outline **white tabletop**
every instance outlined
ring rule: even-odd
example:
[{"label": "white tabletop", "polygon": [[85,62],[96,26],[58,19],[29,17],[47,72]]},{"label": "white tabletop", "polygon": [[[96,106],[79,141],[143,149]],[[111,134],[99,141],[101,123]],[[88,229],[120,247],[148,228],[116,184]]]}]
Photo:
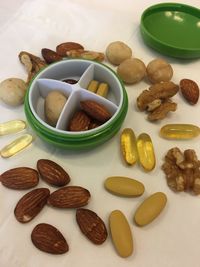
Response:
[{"label": "white tabletop", "polygon": [[[134,253],[129,257],[125,259],[118,256],[113,246],[110,235],[105,243],[100,246],[95,246],[82,235],[76,223],[74,210],[61,210],[45,207],[37,217],[27,224],[20,224],[15,218],[13,212],[16,203],[27,191],[16,191],[0,186],[0,267],[63,267],[67,266],[108,267],[112,266],[121,267],[199,267],[200,257],[199,249],[200,240],[199,227],[200,223],[199,196],[194,196],[188,193],[174,193],[167,186],[165,176],[161,168],[164,156],[171,147],[177,146],[182,150],[189,148],[194,149],[200,158],[199,138],[186,141],[171,141],[162,139],[158,133],[161,126],[168,123],[192,123],[200,126],[199,102],[194,106],[187,104],[179,93],[173,99],[178,105],[178,109],[162,121],[157,123],[150,123],[143,112],[138,111],[135,104],[137,96],[148,86],[144,80],[135,85],[126,86],[129,99],[129,107],[127,116],[120,131],[108,142],[91,151],[75,152],[64,151],[55,148],[45,143],[37,137],[31,146],[22,152],[9,159],[0,158],[0,174],[13,167],[25,166],[35,168],[37,160],[43,158],[51,159],[65,168],[71,176],[70,185],[79,185],[85,187],[91,192],[92,198],[87,207],[97,213],[105,222],[108,229],[108,218],[111,211],[118,209],[122,211],[129,221],[134,239]],[[58,0],[1,0],[0,5],[0,81],[10,77],[26,78],[25,70],[18,60],[18,55],[20,51],[24,50],[39,56],[42,48],[46,47],[55,50],[56,45],[63,42],[72,41],[79,42],[89,49],[104,52],[109,43],[118,40],[125,42],[132,48],[134,57],[140,58],[146,64],[154,58],[163,57],[171,63],[174,70],[173,82],[177,83],[184,78],[190,78],[200,84],[199,72],[200,64],[199,60],[180,60],[163,56],[149,48],[143,43],[139,29],[140,17],[146,7],[161,2],[154,0],[117,0],[113,1],[103,0]],[[128,167],[121,158],[119,142],[121,130],[127,127],[132,128],[137,136],[144,131],[151,136],[154,145],[156,157],[156,168],[147,174],[137,165]],[[49,223],[57,227],[67,239],[70,248],[68,253],[58,256],[51,255],[40,251],[33,246],[30,237],[31,232],[35,225],[42,222]],[[142,228],[137,227],[133,221],[133,215],[136,208],[146,197],[157,191],[165,192],[169,200],[163,213],[154,222]],[[136,179],[144,183],[146,189],[144,195],[138,198],[123,198],[109,194],[103,187],[104,180],[110,176],[125,176]],[[0,102],[0,123],[14,119],[25,119],[23,107],[11,108]],[[18,134],[0,137],[0,148],[22,134]],[[200,0],[186,0],[182,2],[200,8]],[[51,191],[55,189],[40,181],[38,187],[48,187]],[[29,127],[26,132],[33,133]]]}]

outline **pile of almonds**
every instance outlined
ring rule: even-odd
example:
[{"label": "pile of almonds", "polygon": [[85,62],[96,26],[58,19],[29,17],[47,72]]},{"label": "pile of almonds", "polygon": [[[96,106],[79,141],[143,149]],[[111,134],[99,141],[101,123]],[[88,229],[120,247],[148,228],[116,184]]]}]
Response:
[{"label": "pile of almonds", "polygon": [[[70,177],[66,171],[58,164],[48,159],[40,159],[37,163],[37,170],[27,167],[20,167],[11,169],[1,174],[0,180],[3,185],[8,188],[18,190],[30,189],[38,185],[40,176],[42,180],[49,184],[60,188],[51,193],[48,188],[37,188],[30,191],[23,196],[18,202],[14,210],[14,214],[17,220],[21,223],[27,223],[34,219],[44,207],[46,205],[63,209],[66,208],[72,208],[76,209],[76,221],[82,233],[92,242],[99,245],[105,241],[107,237],[107,230],[105,225],[101,218],[94,212],[88,209],[82,208],[84,206],[88,204],[91,196],[88,190],[80,186],[66,186],[70,181]],[[31,234],[31,238],[34,245],[39,249],[46,252],[54,254],[61,254],[67,252],[69,249],[68,243],[60,231],[53,226],[45,223],[42,223],[35,226]]]},{"label": "pile of almonds", "polygon": [[98,103],[98,102],[90,100],[84,100],[86,101],[81,101],[80,104],[81,110],[76,111],[73,115],[69,123],[68,127],[69,131],[84,131],[92,129],[97,127],[109,120],[111,118],[111,114],[104,105]]}]

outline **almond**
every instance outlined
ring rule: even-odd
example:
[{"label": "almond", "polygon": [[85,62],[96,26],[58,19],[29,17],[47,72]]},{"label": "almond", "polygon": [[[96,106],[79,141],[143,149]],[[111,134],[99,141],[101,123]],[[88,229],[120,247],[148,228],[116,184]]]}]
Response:
[{"label": "almond", "polygon": [[199,96],[199,88],[197,84],[197,83],[192,80],[188,79],[182,79],[180,82],[180,88],[183,96],[186,100],[186,101],[192,105],[196,104],[198,102]]},{"label": "almond", "polygon": [[69,131],[84,131],[88,130],[90,123],[91,120],[90,119],[84,111],[79,111],[75,112],[75,113],[71,119],[69,123]]},{"label": "almond", "polygon": [[56,48],[56,52],[61,56],[63,57],[67,57],[67,52],[71,50],[81,50],[79,49],[83,50],[84,48],[81,44],[74,42],[67,42],[59,44]]},{"label": "almond", "polygon": [[36,225],[31,234],[31,238],[34,245],[40,250],[48,253],[55,254],[61,254],[66,253],[69,249],[68,245],[66,240],[60,231],[52,225],[44,223],[43,223]]},{"label": "almond", "polygon": [[57,186],[63,186],[69,183],[70,182],[70,178],[67,172],[59,165],[53,161],[46,159],[39,159],[37,163],[37,168],[39,173],[44,181],[52,185]]},{"label": "almond", "polygon": [[76,219],[81,231],[89,240],[95,244],[99,245],[103,243],[106,240],[107,236],[107,230],[105,225],[102,219],[94,212],[88,209],[85,209],[81,208],[76,210]]},{"label": "almond", "polygon": [[0,179],[3,185],[11,189],[28,189],[34,187],[38,184],[39,180],[39,176],[37,171],[31,168],[25,167],[17,167],[19,168],[14,168],[7,171],[2,174],[1,175],[1,179]]},{"label": "almond", "polygon": [[68,186],[57,190],[52,193],[51,194],[48,200],[48,204],[49,204],[52,206],[60,208],[76,208],[81,207],[87,205],[90,197],[90,192],[86,189],[82,187],[78,186]]},{"label": "almond", "polygon": [[45,188],[38,188],[29,192],[22,197],[17,204],[14,211],[15,216],[18,221],[22,223],[26,223],[32,220],[42,209],[47,202],[48,196],[49,198],[50,193],[49,189]]},{"label": "almond", "polygon": [[87,100],[85,101],[81,101],[80,104],[81,107],[86,113],[87,114],[94,119],[98,120],[100,122],[105,122],[111,118],[111,114],[110,113],[107,109],[106,107],[101,104],[100,104],[95,101],[91,100]]},{"label": "almond", "polygon": [[41,53],[46,63],[48,64],[59,61],[63,59],[63,57],[59,55],[59,54],[54,51],[47,48],[43,48],[41,51]]}]

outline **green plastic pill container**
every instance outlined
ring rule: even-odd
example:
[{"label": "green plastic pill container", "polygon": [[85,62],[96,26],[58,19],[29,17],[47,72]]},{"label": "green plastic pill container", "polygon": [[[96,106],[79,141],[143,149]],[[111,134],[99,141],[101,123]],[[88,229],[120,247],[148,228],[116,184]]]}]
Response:
[{"label": "green plastic pill container", "polygon": [[[64,149],[73,150],[91,149],[106,142],[118,132],[126,116],[128,108],[128,100],[126,91],[122,81],[119,78],[114,71],[104,64],[94,61],[78,59],[66,59],[52,64],[45,68],[34,78],[29,87],[26,95],[24,105],[26,118],[30,126],[41,139],[48,143]],[[74,112],[80,109],[80,102],[85,100],[93,100],[105,106],[110,112],[112,116],[108,121],[94,129],[76,132],[68,131],[67,126]],[[46,122],[44,111],[44,106],[45,98],[51,90],[59,90],[68,97],[68,99],[62,111],[55,127],[53,127]],[[106,82],[109,86],[109,92],[107,97],[105,98],[87,90],[88,85],[91,80],[96,80],[100,82]],[[76,84],[69,84],[63,81],[67,79],[74,79],[78,81]]]}]

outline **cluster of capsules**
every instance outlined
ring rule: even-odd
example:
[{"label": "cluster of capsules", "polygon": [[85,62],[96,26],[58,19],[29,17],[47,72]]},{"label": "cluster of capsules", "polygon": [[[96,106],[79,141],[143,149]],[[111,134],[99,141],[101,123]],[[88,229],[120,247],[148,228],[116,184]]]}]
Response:
[{"label": "cluster of capsules", "polygon": [[130,128],[126,128],[122,131],[120,139],[122,154],[125,161],[128,165],[133,165],[138,161],[145,171],[150,171],[154,169],[156,162],[156,161],[153,144],[151,139],[149,135],[146,133],[142,133],[136,138],[134,131]]},{"label": "cluster of capsules", "polygon": [[[146,133],[142,133],[136,138],[134,131],[130,128],[125,128],[122,132],[120,137],[121,149],[123,157],[125,161],[128,165],[134,165],[138,161],[145,171],[150,171],[154,169],[156,161],[153,144],[150,136]],[[166,139],[183,140],[191,139],[200,135],[200,129],[198,126],[191,124],[168,124],[163,126],[160,130],[160,136]]]},{"label": "cluster of capsules", "polygon": [[[0,153],[1,157],[6,158],[8,158],[14,155],[20,151],[27,147],[31,144],[33,140],[33,136],[27,133],[17,137],[17,138],[7,145],[3,147],[0,151]],[[0,136],[8,135],[9,134],[14,134],[23,131],[27,127],[26,123],[22,120],[11,120],[11,121],[0,123]]]}]

